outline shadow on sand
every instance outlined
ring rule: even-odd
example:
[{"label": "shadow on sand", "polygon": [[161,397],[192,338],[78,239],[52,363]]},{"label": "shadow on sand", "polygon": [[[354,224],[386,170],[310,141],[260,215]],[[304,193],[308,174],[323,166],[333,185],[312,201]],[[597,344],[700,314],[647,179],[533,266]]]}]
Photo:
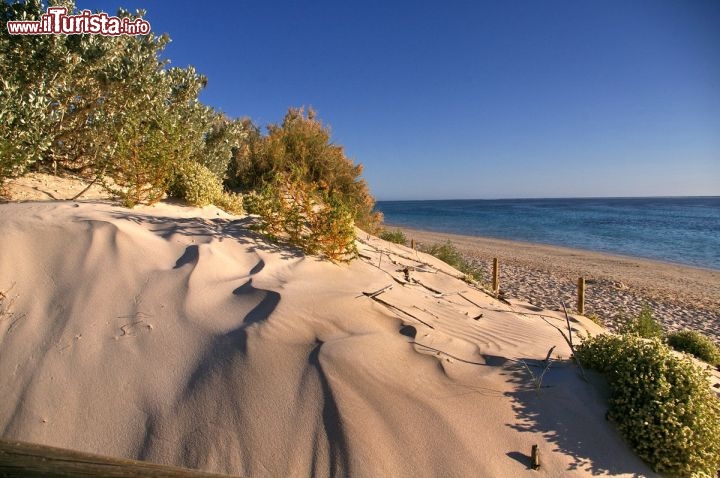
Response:
[{"label": "shadow on sand", "polygon": [[[246,217],[234,220],[219,218],[214,219],[170,217],[147,215],[129,211],[112,211],[111,215],[118,219],[131,221],[146,228],[150,231],[167,240],[176,235],[194,238],[208,237],[222,241],[226,239],[231,239],[240,243],[251,245],[253,250],[271,251],[279,254],[284,259],[289,259],[303,257],[302,250],[287,244],[277,244],[270,241],[264,236],[252,230],[255,225],[255,220],[251,217]],[[181,261],[192,262],[192,256],[179,259],[178,263],[182,265]]]},{"label": "shadow on sand", "polygon": [[[542,372],[542,368],[531,367],[534,376],[519,362],[506,367],[510,382],[519,385],[517,390],[506,394],[510,399],[517,420],[506,425],[520,432],[540,433],[546,441],[555,447],[545,453],[556,452],[568,456],[571,460],[567,472],[580,470],[593,475],[607,475],[628,474],[634,476],[657,476],[631,450],[610,422],[604,419],[607,408],[603,390],[604,384],[599,376],[590,371],[590,383],[584,382],[578,375],[578,369],[571,361],[554,361],[537,389],[534,380]],[[518,452],[512,452],[509,457],[524,464],[529,465],[529,457]],[[540,365],[536,360],[524,359],[527,364]]]}]

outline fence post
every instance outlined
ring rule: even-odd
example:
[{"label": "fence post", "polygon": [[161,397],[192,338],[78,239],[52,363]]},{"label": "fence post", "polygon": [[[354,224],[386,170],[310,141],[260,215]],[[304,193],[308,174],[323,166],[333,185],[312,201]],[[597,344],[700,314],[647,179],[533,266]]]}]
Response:
[{"label": "fence post", "polygon": [[532,445],[531,452],[531,466],[533,470],[538,470],[540,467],[540,454],[538,445],[534,444],[536,445]]},{"label": "fence post", "polygon": [[499,263],[498,258],[494,258],[493,261],[493,270],[492,283],[493,293],[498,294],[499,292]]},{"label": "fence post", "polygon": [[415,242],[414,238],[411,238],[411,249],[415,250]]},{"label": "fence post", "polygon": [[580,315],[584,315],[585,289],[585,281],[583,277],[578,278],[578,295],[577,310]]}]

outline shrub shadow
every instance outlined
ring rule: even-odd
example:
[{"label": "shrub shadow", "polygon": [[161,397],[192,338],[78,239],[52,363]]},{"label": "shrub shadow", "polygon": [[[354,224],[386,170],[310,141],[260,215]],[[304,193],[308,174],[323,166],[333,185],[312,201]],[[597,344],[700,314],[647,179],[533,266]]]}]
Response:
[{"label": "shrub shadow", "polygon": [[[283,259],[299,258],[305,256],[300,249],[288,244],[271,242],[267,237],[252,230],[256,223],[255,219],[251,217],[246,217],[234,220],[222,218],[207,219],[203,218],[189,218],[147,215],[130,211],[112,211],[111,215],[118,219],[130,221],[144,227],[164,239],[169,240],[174,234],[194,238],[208,237],[219,240],[230,239],[243,244],[251,245],[252,249],[279,253]],[[190,256],[182,258],[177,262],[181,264],[192,261],[192,251],[186,251]]]},{"label": "shrub shadow", "polygon": [[[536,390],[534,380],[543,371],[544,362],[532,359],[523,359],[533,371],[533,377],[520,362],[504,367],[511,383],[518,385],[515,391],[507,392],[516,420],[506,425],[519,432],[539,433],[554,448],[548,452],[563,454],[571,459],[567,471],[582,471],[595,475],[607,475],[628,474],[634,476],[658,476],[634,454],[610,422],[605,420],[607,403],[603,388],[605,382],[597,375],[590,371],[590,384],[581,380],[577,367],[570,361],[555,361],[543,378],[541,386]],[[512,458],[525,464],[529,463],[529,459],[514,451]]]}]

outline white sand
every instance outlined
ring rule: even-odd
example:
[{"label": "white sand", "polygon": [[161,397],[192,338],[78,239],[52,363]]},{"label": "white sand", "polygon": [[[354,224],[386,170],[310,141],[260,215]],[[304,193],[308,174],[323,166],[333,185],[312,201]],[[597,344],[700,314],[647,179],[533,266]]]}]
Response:
[{"label": "white sand", "polygon": [[[196,209],[163,204],[129,210],[98,203],[40,202],[0,205],[0,291],[8,291],[0,319],[0,436],[96,453],[255,477],[288,476],[589,476],[598,474],[655,476],[625,445],[605,415],[602,382],[594,374],[590,384],[581,380],[561,333],[566,321],[556,312],[542,312],[529,306],[502,304],[452,276],[457,273],[434,259],[362,234],[360,246],[362,258],[348,265],[336,265],[268,244],[246,229],[247,219],[228,216],[214,208]],[[548,350],[554,346],[553,359],[538,393],[520,360],[524,359],[537,375]],[[539,445],[543,465],[538,472],[528,469],[531,445]],[[576,333],[599,332],[594,324],[580,317],[572,321]],[[393,286],[373,299],[364,294]],[[410,266],[411,283],[404,283],[404,267]]]}]

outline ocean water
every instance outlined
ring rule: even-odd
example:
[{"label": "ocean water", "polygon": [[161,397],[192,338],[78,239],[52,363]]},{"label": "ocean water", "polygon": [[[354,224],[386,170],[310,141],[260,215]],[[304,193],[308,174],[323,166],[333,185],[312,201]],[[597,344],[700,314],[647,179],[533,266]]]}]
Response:
[{"label": "ocean water", "polygon": [[690,198],[604,198],[570,199],[472,200],[394,201],[378,201],[376,208],[384,214],[386,224],[426,230],[476,236],[482,236],[572,247],[653,259],[720,270],[720,197],[694,197]]}]

